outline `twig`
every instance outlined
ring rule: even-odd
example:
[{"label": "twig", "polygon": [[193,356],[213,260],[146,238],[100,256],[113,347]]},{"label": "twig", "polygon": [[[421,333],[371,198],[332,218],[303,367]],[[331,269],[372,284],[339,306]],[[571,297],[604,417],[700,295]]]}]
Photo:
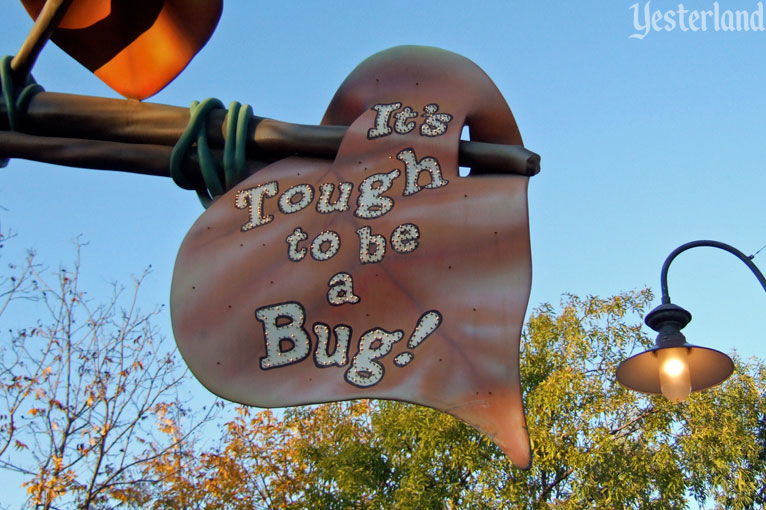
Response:
[{"label": "twig", "polygon": [[14,72],[14,80],[18,86],[25,82],[41,51],[68,10],[72,0],[46,0],[44,5],[27,37],[19,50],[11,62],[11,67]]}]

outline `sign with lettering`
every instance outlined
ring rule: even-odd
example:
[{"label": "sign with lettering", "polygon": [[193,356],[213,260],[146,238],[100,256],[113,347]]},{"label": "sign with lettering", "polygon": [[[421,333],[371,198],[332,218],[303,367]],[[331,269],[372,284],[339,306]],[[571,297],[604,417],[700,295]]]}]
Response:
[{"label": "sign with lettering", "polygon": [[400,47],[377,54],[361,64],[343,83],[329,107],[322,124],[350,126],[334,161],[289,156],[259,171],[217,200],[194,224],[180,248],[173,277],[171,307],[174,333],[181,353],[194,374],[208,389],[227,399],[265,408],[369,397],[407,401],[436,408],[460,418],[491,437],[519,467],[528,467],[531,457],[519,382],[519,339],[530,290],[531,271],[526,190],[529,178],[515,175],[459,175],[458,146],[463,126],[469,125],[472,140],[518,145],[522,142],[513,115],[495,85],[475,64],[460,56],[434,48]]}]

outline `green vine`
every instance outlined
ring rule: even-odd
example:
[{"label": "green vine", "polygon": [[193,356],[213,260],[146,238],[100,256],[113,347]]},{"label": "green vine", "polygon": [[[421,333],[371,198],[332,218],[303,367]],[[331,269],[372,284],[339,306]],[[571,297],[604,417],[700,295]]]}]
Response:
[{"label": "green vine", "polygon": [[[227,120],[224,149],[223,169],[219,168],[210,150],[207,138],[207,120],[209,112],[214,109],[223,109],[222,101],[209,97],[201,102],[196,101],[191,104],[189,123],[173,149],[170,160],[170,174],[176,184],[181,188],[195,190],[203,206],[207,209],[214,200],[247,176],[246,163],[246,148],[249,120],[252,116],[252,108],[248,105],[242,105],[235,101],[230,104]],[[182,163],[185,155],[196,142],[196,144],[201,180],[193,180],[182,172]]]},{"label": "green vine", "polygon": [[[14,131],[18,130],[25,114],[31,98],[37,93],[44,90],[41,86],[37,84],[32,76],[28,74],[23,87],[19,92],[14,82],[13,72],[11,66],[12,57],[7,55],[0,58],[0,83],[2,87],[2,92],[3,100],[6,106],[6,113],[10,130]],[[4,167],[8,164],[8,159],[0,158],[0,167]]]}]

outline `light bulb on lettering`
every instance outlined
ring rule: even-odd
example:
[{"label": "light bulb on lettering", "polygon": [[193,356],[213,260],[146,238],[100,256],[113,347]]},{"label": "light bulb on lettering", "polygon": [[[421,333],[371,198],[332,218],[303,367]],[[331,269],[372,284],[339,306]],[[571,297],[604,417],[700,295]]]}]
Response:
[{"label": "light bulb on lettering", "polygon": [[689,368],[687,359],[689,350],[685,347],[663,348],[658,351],[659,363],[659,372],[661,390],[664,396],[673,402],[680,402],[686,399],[690,395],[691,387]]},{"label": "light bulb on lettering", "polygon": [[[434,309],[421,315],[415,328],[407,343],[408,348],[413,350],[427,338],[441,325],[442,319],[442,314]],[[394,364],[399,367],[404,367],[414,360],[414,353],[406,351],[395,357]]]}]

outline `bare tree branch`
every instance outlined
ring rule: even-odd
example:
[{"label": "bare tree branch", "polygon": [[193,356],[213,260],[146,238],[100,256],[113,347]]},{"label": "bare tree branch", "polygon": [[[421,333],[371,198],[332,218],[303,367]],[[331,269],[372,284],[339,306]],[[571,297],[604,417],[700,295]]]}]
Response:
[{"label": "bare tree branch", "polygon": [[[73,271],[61,270],[55,273],[56,284],[49,284],[49,275],[38,270],[30,261],[20,268],[22,279],[0,281],[3,301],[0,305],[0,314],[8,310],[11,301],[27,296],[45,316],[33,327],[10,329],[10,342],[4,342],[0,357],[0,468],[25,475],[30,504],[39,508],[76,507],[83,509],[120,505],[119,488],[146,481],[144,466],[188,441],[212,417],[213,407],[206,413],[193,415],[190,423],[182,428],[180,418],[186,413],[178,391],[188,376],[171,351],[166,350],[152,320],[159,310],[144,312],[139,310],[138,292],[147,272],[136,278],[129,294],[115,285],[113,296],[104,303],[93,303],[79,287],[79,249]],[[37,284],[25,286],[28,280]]]}]

